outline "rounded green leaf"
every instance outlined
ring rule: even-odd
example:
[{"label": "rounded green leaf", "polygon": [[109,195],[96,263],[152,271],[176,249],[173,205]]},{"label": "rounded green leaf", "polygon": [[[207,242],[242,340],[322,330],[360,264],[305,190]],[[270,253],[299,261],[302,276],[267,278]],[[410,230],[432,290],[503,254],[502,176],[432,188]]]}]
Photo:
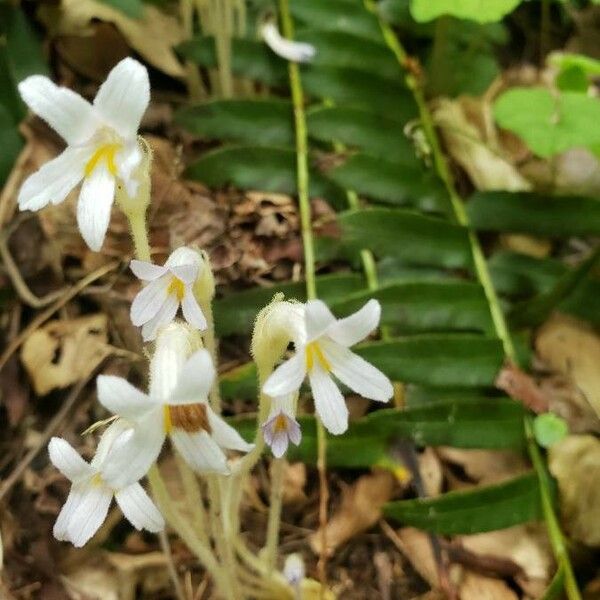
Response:
[{"label": "rounded green leaf", "polygon": [[505,15],[511,12],[520,4],[521,0],[411,0],[411,13],[414,19],[419,22],[424,22],[429,21],[444,15],[449,15],[463,19],[468,19],[483,23],[497,21],[501,20]]},{"label": "rounded green leaf", "polygon": [[533,425],[534,435],[539,445],[545,448],[549,448],[564,438],[568,433],[568,425],[562,418],[552,413],[545,413],[536,416]]}]

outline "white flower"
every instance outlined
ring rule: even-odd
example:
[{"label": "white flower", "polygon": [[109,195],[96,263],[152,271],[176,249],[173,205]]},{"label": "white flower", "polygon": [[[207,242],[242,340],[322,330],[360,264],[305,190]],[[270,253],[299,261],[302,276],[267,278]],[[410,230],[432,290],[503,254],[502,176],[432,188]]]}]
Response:
[{"label": "white flower", "polygon": [[[158,346],[151,364],[151,380],[150,395],[144,394],[122,378],[113,376],[99,376],[97,380],[98,399],[108,410],[121,417],[131,429],[132,435],[117,457],[112,455],[108,476],[114,481],[121,483],[121,470],[129,476],[133,473],[141,477],[156,460],[167,435],[192,469],[199,472],[210,472],[229,473],[227,459],[222,448],[246,452],[254,447],[244,441],[236,430],[229,425],[214,412],[207,403],[207,396],[215,377],[215,370],[209,353],[203,349],[197,351],[179,368],[182,354],[177,343],[172,347],[168,344]],[[166,335],[173,333],[167,330]]]},{"label": "white flower", "polygon": [[206,329],[207,323],[193,292],[193,287],[204,265],[198,252],[185,247],[175,249],[163,266],[137,260],[131,261],[131,269],[138,278],[150,283],[137,294],[131,306],[131,319],[134,325],[142,327],[143,340],[148,341],[154,339],[159,329],[172,322],[180,306],[186,321],[193,327],[200,330]]},{"label": "white flower", "polygon": [[19,193],[18,202],[21,210],[39,210],[49,203],[58,204],[83,180],[77,208],[77,219],[82,236],[91,249],[97,251],[101,248],[107,230],[118,178],[131,196],[135,196],[138,183],[132,173],[141,161],[142,155],[137,143],[137,130],[150,98],[149,78],[145,67],[131,58],[126,58],[116,65],[100,88],[92,104],[71,90],[57,86],[47,77],[36,75],[28,77],[19,84],[19,92],[29,108],[47,122],[67,143],[67,148],[57,157],[45,165],[25,181]]},{"label": "white flower", "polygon": [[287,556],[285,560],[283,572],[284,576],[291,586],[298,589],[305,576],[305,565],[302,556],[298,553],[294,553]]},{"label": "white flower", "polygon": [[290,441],[297,446],[301,440],[301,429],[295,417],[292,393],[278,398],[273,398],[270,413],[265,423],[261,426],[266,443],[270,446],[274,456],[278,458],[282,457],[287,450]]},{"label": "white flower", "polygon": [[69,541],[76,547],[81,547],[92,537],[105,520],[113,496],[125,516],[136,529],[146,529],[152,532],[157,532],[163,529],[165,524],[161,514],[136,479],[131,483],[116,487],[105,478],[106,467],[110,462],[113,448],[123,438],[124,430],[121,424],[115,424],[107,429],[101,440],[96,454],[90,463],[86,462],[66,440],[53,436],[48,447],[50,459],[56,468],[72,482],[71,490],[54,526],[53,533],[58,540]]},{"label": "white flower", "polygon": [[308,43],[293,41],[282,37],[274,22],[267,22],[261,28],[261,34],[263,39],[273,52],[279,56],[291,62],[309,62],[316,56],[316,50],[314,46]]},{"label": "white flower", "polygon": [[342,434],[348,428],[348,411],[342,394],[330,374],[332,374],[350,389],[366,398],[387,403],[393,395],[393,388],[389,379],[369,363],[348,349],[366,337],[379,325],[381,309],[379,302],[372,299],[354,314],[338,321],[322,301],[314,300],[306,302],[304,316],[305,331],[295,342],[296,354],[276,368],[263,386],[263,392],[273,398],[297,391],[308,374],[316,410],[325,427],[333,434]]}]

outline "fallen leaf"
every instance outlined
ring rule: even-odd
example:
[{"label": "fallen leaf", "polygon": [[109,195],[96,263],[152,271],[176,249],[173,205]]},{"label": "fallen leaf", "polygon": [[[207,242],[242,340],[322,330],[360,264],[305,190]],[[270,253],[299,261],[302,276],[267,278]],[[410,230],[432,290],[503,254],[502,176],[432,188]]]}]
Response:
[{"label": "fallen leaf", "polygon": [[306,464],[299,462],[286,465],[283,488],[283,496],[282,500],[284,505],[301,504],[305,502],[307,498],[304,489],[307,480],[306,471]]},{"label": "fallen leaf", "polygon": [[[433,111],[433,117],[443,136],[447,150],[454,160],[463,167],[478,190],[492,190],[525,191],[531,189],[531,185],[519,172],[516,167],[503,157],[487,138],[486,133],[485,101],[461,99],[455,101],[446,99],[437,101]],[[477,126],[478,121],[482,122],[482,127]]]},{"label": "fallen leaf", "polygon": [[[328,546],[327,551],[329,555],[338,547],[355,535],[373,526],[381,518],[381,508],[392,496],[395,486],[395,479],[392,473],[386,470],[376,470],[372,473],[362,476],[352,485],[343,489],[341,503],[338,509],[327,523],[326,537]],[[310,537],[310,546],[316,554],[320,554],[321,544],[321,534],[320,529]]]},{"label": "fallen leaf", "polygon": [[502,248],[537,258],[544,258],[548,256],[552,249],[552,243],[550,240],[522,234],[511,234],[507,233],[500,235],[500,244]]},{"label": "fallen leaf", "polygon": [[460,586],[459,596],[460,600],[519,600],[517,595],[504,581],[488,577],[472,572],[466,572]]},{"label": "fallen leaf", "polygon": [[433,588],[438,588],[438,575],[437,568],[429,536],[428,534],[415,528],[407,527],[396,531],[397,540],[404,555],[419,575]]},{"label": "fallen leaf", "polygon": [[557,479],[561,500],[560,504],[567,530],[573,538],[589,546],[600,546],[600,440],[590,435],[571,435],[549,448],[549,468],[553,476]]},{"label": "fallen leaf", "polygon": [[168,75],[175,77],[183,77],[184,71],[172,48],[184,39],[182,26],[176,18],[165,13],[154,6],[144,2],[142,16],[138,19],[130,18],[121,11],[104,3],[93,0],[62,0],[59,7],[43,5],[38,12],[40,19],[46,24],[53,35],[80,35],[88,33],[94,20],[112,23],[116,26],[134,49],[151,64]]},{"label": "fallen leaf", "polygon": [[553,568],[553,562],[552,553],[545,530],[541,525],[533,524],[526,524],[489,532],[465,536],[457,538],[464,548],[474,553],[511,561],[516,564],[529,579],[548,582],[552,574]]},{"label": "fallen leaf", "polygon": [[66,575],[61,578],[71,600],[121,600],[120,591],[120,584],[119,580],[111,569],[101,564],[96,565],[84,565],[68,575]]},{"label": "fallen leaf", "polygon": [[600,418],[600,371],[598,367],[600,363],[600,338],[591,327],[572,318],[561,315],[555,315],[540,329],[535,341],[535,345],[539,358],[555,371],[571,377],[596,413]]},{"label": "fallen leaf", "polygon": [[102,360],[110,354],[110,348],[107,344],[107,315],[98,314],[69,320],[53,320],[31,334],[23,345],[21,352],[21,360],[32,381],[36,394],[41,396],[56,388],[64,388],[90,375]]},{"label": "fallen leaf", "polygon": [[460,466],[471,481],[465,482],[454,477],[448,477],[453,489],[468,487],[473,483],[484,485],[496,483],[513,478],[527,471],[529,467],[523,456],[516,452],[510,451],[500,451],[461,449],[449,447],[440,447],[437,452],[442,460]]}]

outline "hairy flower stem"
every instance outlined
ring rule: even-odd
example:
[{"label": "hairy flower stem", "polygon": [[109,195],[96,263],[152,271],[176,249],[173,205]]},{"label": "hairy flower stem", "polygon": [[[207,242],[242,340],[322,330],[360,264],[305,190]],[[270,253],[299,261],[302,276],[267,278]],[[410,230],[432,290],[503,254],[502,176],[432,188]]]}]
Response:
[{"label": "hairy flower stem", "polygon": [[[288,68],[294,114],[296,146],[297,188],[300,213],[304,256],[307,299],[311,300],[317,298],[315,275],[315,260],[309,191],[308,149],[306,121],[304,107],[304,97],[298,64],[289,61]],[[324,589],[326,585],[327,537],[327,508],[329,492],[327,482],[326,461],[327,457],[326,434],[322,421],[317,417],[318,449],[317,466],[319,474],[320,486],[319,521],[321,536],[321,546],[318,567],[320,581]],[[287,39],[294,40],[294,27],[289,9],[288,0],[279,0],[279,8],[282,33]]]},{"label": "hairy flower stem", "polygon": [[[438,138],[430,111],[425,100],[420,80],[412,73],[407,72],[406,82],[413,95],[418,107],[422,126],[432,151],[435,167],[448,192],[456,219],[467,231],[477,277],[484,290],[490,310],[496,334],[502,342],[505,355],[512,362],[518,365],[518,359],[506,321],[490,276],[486,260],[476,234],[470,225],[463,201],[457,192]],[[564,586],[568,600],[582,600],[566,548],[565,540],[551,501],[551,482],[540,451],[531,433],[530,417],[525,417],[524,424],[528,439],[528,452],[538,478],[546,527],[558,565],[565,575]],[[380,18],[374,0],[364,0],[366,8],[378,17],[381,30],[386,43],[404,69],[409,66],[408,55],[390,26]]]},{"label": "hairy flower stem", "polygon": [[275,458],[271,465],[271,491],[269,507],[269,516],[267,530],[267,539],[265,547],[265,562],[269,572],[273,572],[276,566],[282,503],[283,491],[283,486],[286,467],[284,458]]}]

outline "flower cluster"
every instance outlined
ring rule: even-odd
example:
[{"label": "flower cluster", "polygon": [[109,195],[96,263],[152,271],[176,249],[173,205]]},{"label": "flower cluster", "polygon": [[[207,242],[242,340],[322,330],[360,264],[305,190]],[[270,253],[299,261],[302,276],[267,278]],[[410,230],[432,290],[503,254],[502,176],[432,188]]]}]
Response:
[{"label": "flower cluster", "polygon": [[[162,266],[134,259],[130,266],[143,285],[131,304],[131,320],[151,347],[149,393],[142,392],[120,376],[102,375],[97,378],[97,399],[113,415],[89,464],[64,439],[54,437],[48,446],[51,461],[73,485],[55,524],[54,535],[79,547],[87,542],[103,523],[113,498],[134,527],[156,532],[164,528],[164,518],[139,483],[156,462],[167,438],[194,472],[227,475],[230,471],[229,450],[244,453],[254,448],[215,411],[208,398],[217,384],[213,356],[202,344],[214,335],[210,306],[215,287],[207,257],[195,249],[184,247],[174,250]],[[100,250],[107,230],[115,193],[123,188],[132,200],[140,186],[149,186],[147,170],[140,169],[143,153],[136,133],[149,100],[148,71],[133,59],[124,59],[111,72],[92,103],[40,76],[29,77],[18,86],[25,102],[64,138],[68,145],[62,154],[25,180],[18,199],[21,209],[39,210],[49,203],[58,204],[82,181],[76,215],[82,234],[90,249]],[[260,313],[252,343],[252,353],[264,376],[261,397],[270,403],[270,410],[259,430],[276,457],[284,456],[290,442],[299,445],[302,431],[295,415],[301,386],[307,378],[319,419],[331,434],[341,434],[348,428],[348,409],[336,380],[363,397],[386,403],[394,394],[390,379],[349,349],[372,333],[379,325],[381,306],[374,299],[348,318],[337,319],[320,299],[301,304],[277,299]],[[283,43],[274,26],[265,26],[262,33],[268,45],[290,60],[310,60],[315,50],[304,44]],[[277,366],[291,341],[294,347],[294,354]]]}]

